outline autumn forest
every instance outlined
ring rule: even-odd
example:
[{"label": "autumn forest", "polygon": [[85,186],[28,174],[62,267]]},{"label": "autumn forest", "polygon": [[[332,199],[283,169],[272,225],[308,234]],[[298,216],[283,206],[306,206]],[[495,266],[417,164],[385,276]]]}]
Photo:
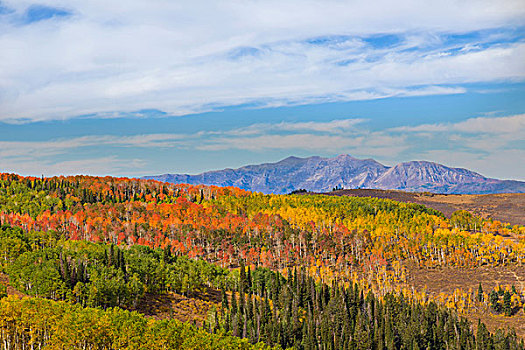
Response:
[{"label": "autumn forest", "polygon": [[[386,199],[305,194],[265,195],[231,187],[197,186],[124,178],[79,176],[44,178],[0,174],[0,314],[1,342],[4,349],[409,349],[525,349],[525,308],[525,227],[479,217],[461,209],[448,216],[419,204],[402,203]],[[451,288],[438,288],[422,278],[432,275],[469,275]],[[516,277],[511,281],[501,278],[478,278],[480,271],[499,271]]]}]

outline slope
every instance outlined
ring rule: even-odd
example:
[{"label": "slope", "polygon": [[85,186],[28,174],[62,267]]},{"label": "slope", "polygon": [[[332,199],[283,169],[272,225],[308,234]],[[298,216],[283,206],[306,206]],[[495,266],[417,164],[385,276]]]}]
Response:
[{"label": "slope", "polygon": [[300,189],[304,189],[314,192],[326,192],[336,187],[351,189],[362,188],[413,191],[452,194],[519,193],[525,193],[525,182],[487,178],[475,172],[461,168],[454,168],[427,161],[414,161],[401,163],[392,167],[386,166],[372,159],[360,159],[347,155],[341,155],[333,158],[313,157],[306,158],[290,157],[275,163],[269,163],[245,166],[237,169],[228,169],[205,172],[197,175],[179,174],[167,174],[155,176],[147,176],[143,179],[153,179],[166,182],[226,186],[233,186],[251,191],[267,193],[283,194]]}]

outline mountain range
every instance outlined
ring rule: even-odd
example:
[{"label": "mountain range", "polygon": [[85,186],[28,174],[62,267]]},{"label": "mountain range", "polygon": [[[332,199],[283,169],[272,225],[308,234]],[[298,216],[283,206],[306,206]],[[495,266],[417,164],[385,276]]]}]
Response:
[{"label": "mountain range", "polygon": [[226,186],[233,186],[252,191],[267,193],[284,194],[300,189],[305,189],[311,192],[327,192],[336,187],[345,189],[366,188],[452,194],[525,193],[525,182],[512,180],[502,180],[485,177],[475,172],[461,168],[454,168],[428,161],[413,161],[401,163],[392,167],[386,166],[372,159],[360,159],[347,155],[342,155],[332,158],[325,158],[317,156],[305,158],[289,157],[278,162],[244,166],[237,169],[229,169],[205,172],[197,175],[179,174],[168,174],[142,177],[146,179],[153,179],[166,182]]}]

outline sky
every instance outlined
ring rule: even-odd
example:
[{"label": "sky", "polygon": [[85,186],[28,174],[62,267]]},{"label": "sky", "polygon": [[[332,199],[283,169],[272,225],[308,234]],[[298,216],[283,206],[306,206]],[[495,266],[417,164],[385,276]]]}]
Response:
[{"label": "sky", "polygon": [[360,158],[373,158],[389,166],[405,161],[426,160],[469,169],[494,178],[525,180],[525,2],[521,0],[464,0],[420,1],[265,0],[177,1],[163,0],[0,0],[0,171],[39,176],[78,174],[136,176],[170,173],[197,173],[214,169],[277,161],[289,156],[334,156],[345,153]]}]

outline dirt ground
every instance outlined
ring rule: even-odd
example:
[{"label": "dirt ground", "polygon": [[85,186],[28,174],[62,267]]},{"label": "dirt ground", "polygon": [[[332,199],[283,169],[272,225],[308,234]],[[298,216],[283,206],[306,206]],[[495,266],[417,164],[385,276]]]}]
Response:
[{"label": "dirt ground", "polygon": [[498,194],[476,195],[450,195],[426,193],[408,192],[388,190],[362,189],[352,189],[350,190],[342,190],[325,193],[327,195],[364,197],[385,198],[403,202],[422,204],[426,206],[440,211],[448,217],[456,210],[466,210],[476,215],[486,218],[492,218],[499,221],[513,225],[525,225],[525,194]]},{"label": "dirt ground", "polygon": [[[424,269],[413,267],[409,267],[408,281],[410,285],[421,291],[425,290],[427,294],[436,296],[441,292],[449,294],[453,293],[455,289],[461,289],[468,292],[469,288],[476,294],[480,282],[485,293],[488,293],[497,286],[515,286],[518,292],[525,293],[525,266],[511,266],[503,267],[453,268],[451,267],[432,269]],[[478,319],[485,323],[490,331],[493,332],[498,328],[514,328],[518,336],[525,339],[525,313],[522,309],[510,317],[506,317],[502,315],[496,315],[486,310],[469,310],[469,312],[461,315],[467,317],[476,327]]]},{"label": "dirt ground", "polygon": [[221,292],[210,288],[203,292],[193,293],[187,296],[171,292],[164,294],[146,294],[135,310],[145,315],[158,319],[168,319],[172,318],[177,319],[183,322],[193,322],[200,326],[207,317],[209,312],[212,307],[220,305],[221,299]]},{"label": "dirt ground", "polygon": [[7,289],[7,295],[14,295],[19,297],[20,298],[21,298],[28,295],[25,294],[20,292],[13,287],[9,284],[9,277],[8,275],[4,273],[0,273],[0,284],[7,286],[6,291]]},{"label": "dirt ground", "polygon": [[421,290],[426,286],[429,294],[444,292],[449,294],[453,293],[455,289],[460,288],[466,291],[471,287],[473,291],[477,291],[480,282],[485,292],[489,291],[498,286],[514,285],[518,292],[525,293],[525,266],[509,266],[507,267],[491,267],[459,268],[447,267],[432,269],[425,269],[409,267],[409,283],[417,288]]}]

